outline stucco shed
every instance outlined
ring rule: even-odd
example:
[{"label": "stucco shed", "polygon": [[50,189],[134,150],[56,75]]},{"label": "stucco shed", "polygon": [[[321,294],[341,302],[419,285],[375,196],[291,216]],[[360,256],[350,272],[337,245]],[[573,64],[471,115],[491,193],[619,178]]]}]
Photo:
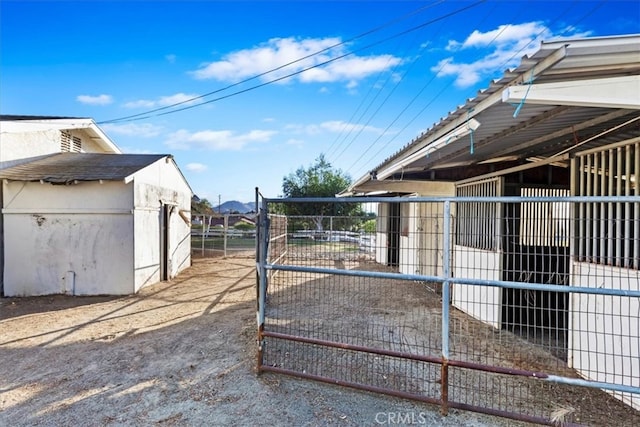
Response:
[{"label": "stucco shed", "polygon": [[107,154],[97,153],[59,153],[0,171],[3,189],[4,249],[4,296],[23,296],[52,294],[97,295],[103,294],[118,295],[135,293],[143,286],[171,278],[190,265],[190,227],[188,222],[192,191],[173,159],[170,155]]}]

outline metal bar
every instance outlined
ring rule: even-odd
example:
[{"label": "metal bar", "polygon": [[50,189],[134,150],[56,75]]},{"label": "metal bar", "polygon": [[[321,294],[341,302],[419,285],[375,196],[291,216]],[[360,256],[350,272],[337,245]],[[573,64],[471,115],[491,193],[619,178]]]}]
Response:
[{"label": "metal bar", "polygon": [[451,228],[451,203],[447,201],[443,207],[443,216],[444,220],[443,227],[443,271],[444,281],[442,285],[442,296],[441,300],[442,306],[442,317],[441,321],[442,325],[442,356],[441,379],[441,413],[446,416],[448,412],[448,360],[450,356],[449,349],[449,345],[450,333],[449,329],[450,325],[450,294],[451,262],[450,258],[451,250],[450,244]]},{"label": "metal bar", "polygon": [[[636,202],[634,205],[635,218],[634,225],[634,230],[632,239],[635,243],[633,250],[633,268],[638,269],[640,268],[640,220],[637,218],[640,217],[640,203]],[[640,196],[640,142],[637,142],[633,147],[635,154],[635,158],[634,163],[635,171],[629,170],[628,180],[630,181],[633,172],[635,184],[635,195],[636,197]]]},{"label": "metal bar", "polygon": [[[601,263],[598,242],[599,236],[600,238],[598,227],[600,222],[598,219],[598,211],[599,203],[597,202],[592,205],[593,209],[592,214],[592,235],[591,244],[592,260],[597,263]],[[594,161],[593,181],[592,194],[597,195],[602,195],[601,191],[599,191],[598,183],[599,185],[598,174],[600,173],[598,153],[594,153],[593,157]]]},{"label": "metal bar", "polygon": [[[637,394],[640,394],[640,387],[629,386],[620,384],[592,381],[576,378],[565,377],[534,371],[478,363],[453,359],[445,360],[449,366],[513,376],[518,376],[547,381],[555,383],[571,385]],[[297,342],[366,353],[436,364],[443,364],[446,362],[439,357],[422,355],[350,344],[274,332],[265,330],[262,336]]]},{"label": "metal bar", "polygon": [[206,240],[205,233],[205,215],[202,215],[202,227],[201,240],[202,238],[201,245],[201,253],[204,258],[205,252],[205,238]]},{"label": "metal bar", "polygon": [[229,232],[228,234],[229,222],[229,214],[225,214],[224,216],[223,223],[224,234],[223,245],[224,257],[228,256],[227,255],[228,240]]},{"label": "metal bar", "polygon": [[[531,282],[527,283],[521,282],[491,280],[456,277],[453,281],[457,284],[480,286],[488,286],[506,288],[523,289],[545,291],[568,293],[578,293],[640,298],[640,290],[627,290],[603,288],[596,287],[594,288],[574,286],[569,287],[564,285],[544,284]],[[328,269],[329,268],[266,264],[265,269],[270,270],[293,271],[337,275],[360,277],[381,278],[410,281],[419,281],[443,283],[445,279],[441,276],[435,276],[412,274],[391,273],[356,270]]]},{"label": "metal bar", "polygon": [[[608,201],[607,206],[607,236],[606,240],[607,246],[607,260],[608,265],[616,265],[614,249],[615,236],[614,229],[614,222],[613,203]],[[607,150],[606,155],[608,162],[607,172],[608,176],[608,189],[607,196],[615,195],[614,190],[614,179],[613,150]]]},{"label": "metal bar", "polygon": [[[626,262],[622,248],[622,243],[624,239],[624,236],[622,232],[623,227],[622,208],[622,204],[618,202],[616,205],[616,227],[615,225],[616,232],[614,237],[616,246],[615,253],[616,253],[617,261],[616,265],[621,267],[626,266]],[[623,179],[622,176],[623,172],[622,165],[623,167],[622,148],[617,146],[616,151],[616,188],[615,195],[619,197],[622,193],[622,183]]]},{"label": "metal bar", "polygon": [[[600,230],[598,238],[599,238],[599,247],[600,263],[607,265],[607,255],[606,251],[607,233],[606,207],[605,203],[600,203]],[[606,177],[607,173],[606,162],[606,152],[601,150],[600,155],[601,160],[600,177],[600,195],[606,195]]]},{"label": "metal bar", "polygon": [[258,288],[259,300],[257,317],[258,327],[258,371],[263,364],[264,338],[265,309],[267,286],[267,272],[265,267],[266,263],[267,249],[266,239],[268,239],[268,232],[266,229],[268,225],[267,217],[268,213],[268,208],[267,201],[263,199],[261,208],[258,213],[259,217],[259,223],[261,228],[258,253],[259,255],[257,266],[259,279]]},{"label": "metal bar", "polygon": [[300,336],[281,333],[265,330],[263,336],[291,341],[342,349],[393,357],[436,364],[442,364],[442,357],[435,356],[421,355],[412,353],[389,350],[382,349],[332,341],[314,338]]},{"label": "metal bar", "polygon": [[[624,267],[629,267],[631,263],[630,236],[631,228],[630,226],[631,214],[631,203],[625,203],[625,227],[624,236],[628,237],[624,240]],[[631,163],[631,150],[632,146],[628,145],[625,148],[625,174],[627,178],[625,181],[625,195],[628,196],[631,194],[630,181],[630,174],[632,166]],[[636,253],[636,258],[639,256]]]},{"label": "metal bar", "polygon": [[[557,197],[538,197],[502,196],[494,196],[482,198],[481,202],[492,203],[511,203],[534,202],[569,202],[573,203],[584,202],[590,203],[617,202],[640,202],[640,195],[633,196],[579,196]],[[357,197],[349,198],[349,203],[411,203],[421,202],[442,203],[446,201],[462,203],[479,202],[479,197],[475,196],[437,196],[431,197],[417,196],[410,199],[406,197]],[[294,198],[272,199],[264,199],[265,202],[274,203],[345,203],[345,198],[321,198],[311,197],[309,198]]]},{"label": "metal bar", "polygon": [[348,387],[356,389],[408,399],[434,404],[441,404],[438,399],[416,394],[374,386],[340,380],[312,374],[305,373],[266,365],[261,366],[262,371],[284,374],[301,378],[308,379],[331,384]]}]

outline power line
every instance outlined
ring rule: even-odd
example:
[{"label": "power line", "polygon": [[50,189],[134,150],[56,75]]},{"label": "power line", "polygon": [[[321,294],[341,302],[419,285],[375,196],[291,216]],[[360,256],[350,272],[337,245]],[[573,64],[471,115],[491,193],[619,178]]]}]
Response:
[{"label": "power line", "polygon": [[324,52],[386,27],[392,24],[386,24],[373,30],[368,31],[347,41],[342,42],[322,50],[260,74],[217,90],[170,105],[158,108],[141,113],[114,119],[97,122],[101,124],[134,121],[175,113],[198,107],[215,102],[260,88],[283,80],[300,74],[309,70],[320,67],[344,58],[351,55],[378,45],[409,33],[472,8],[487,1],[488,0],[479,0],[477,2],[436,18],[378,41],[369,44],[363,47],[346,53],[311,66],[245,89],[241,90],[200,103],[183,107],[168,111],[165,110],[216,94],[228,89],[253,80]]},{"label": "power line", "polygon": [[[440,97],[453,82],[453,81],[447,85],[432,99],[404,126],[398,134],[392,138],[373,155],[368,161],[372,160],[398,136],[403,131],[417,119],[436,99]],[[607,0],[603,0],[595,6],[577,21],[574,23],[577,24],[595,12]],[[505,60],[499,68],[503,68],[526,48],[527,44]],[[574,1],[572,5],[563,10],[554,20],[555,21],[560,19],[572,9],[576,2]],[[360,155],[348,170],[350,170],[359,162],[369,149],[368,149]],[[543,35],[546,28],[540,32],[533,38],[532,42],[539,39]],[[497,38],[508,26],[505,26],[501,32],[494,37],[490,44],[493,44]],[[406,108],[394,119],[393,123],[395,123],[401,114],[403,114]],[[376,143],[381,138],[378,138],[372,145]],[[363,167],[359,167],[358,171],[362,170]],[[411,103],[415,100],[415,96],[411,101]]]}]

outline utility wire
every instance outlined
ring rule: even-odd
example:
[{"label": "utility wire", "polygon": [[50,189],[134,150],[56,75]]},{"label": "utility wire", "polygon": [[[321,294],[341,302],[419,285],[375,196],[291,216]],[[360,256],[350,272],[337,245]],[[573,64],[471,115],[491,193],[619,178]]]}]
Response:
[{"label": "utility wire", "polygon": [[[365,46],[311,66],[245,89],[241,90],[200,103],[183,107],[168,111],[163,111],[165,110],[206,97],[255,79],[293,64],[343,44],[347,42],[340,43],[276,68],[257,75],[250,78],[206,94],[166,106],[129,116],[98,122],[100,124],[135,121],[146,119],[152,117],[161,116],[187,110],[215,102],[260,88],[286,79],[300,74],[309,70],[323,66],[353,54],[370,48],[407,34],[434,23],[460,13],[474,7],[487,1],[488,0],[480,0],[472,4],[464,7],[421,24]],[[369,34],[375,30],[371,30],[362,34]],[[358,37],[350,39],[354,40]]]},{"label": "utility wire", "polygon": [[[387,85],[389,81],[393,76],[396,69],[403,65],[400,61],[389,73],[386,70],[380,71],[374,83],[369,86],[369,89],[349,119],[344,125],[340,132],[326,151],[325,154],[330,157],[333,149],[334,154],[338,149],[340,145],[344,143],[354,130],[352,123],[359,122],[366,114],[369,109],[374,103],[382,91]],[[356,116],[361,109],[362,109],[374,90],[385,74],[388,76],[383,83],[381,89],[377,91],[372,100],[369,101],[369,104],[356,120]],[[431,7],[445,2],[442,0],[429,6]],[[389,58],[387,62],[388,64],[392,58]],[[406,55],[402,54],[401,57]]]},{"label": "utility wire", "polygon": [[[403,127],[399,133],[398,133],[374,154],[368,161],[372,160],[398,136],[403,131],[410,125],[438,98],[444,93],[453,82],[453,81],[447,85],[424,107]],[[595,12],[607,0],[603,0],[595,6],[587,13],[574,23],[579,23]],[[502,65],[497,68],[504,68],[509,63],[527,47],[527,44],[514,53],[511,57],[504,61]],[[573,6],[577,2],[573,1],[571,6],[567,8],[558,16],[554,20],[554,22],[562,18]],[[359,162],[366,152],[366,150],[352,165],[348,170],[350,170]],[[540,32],[533,38],[532,42],[539,39],[543,34],[546,29]],[[490,44],[492,44],[500,34],[497,34]],[[362,170],[361,166],[358,171]]]}]

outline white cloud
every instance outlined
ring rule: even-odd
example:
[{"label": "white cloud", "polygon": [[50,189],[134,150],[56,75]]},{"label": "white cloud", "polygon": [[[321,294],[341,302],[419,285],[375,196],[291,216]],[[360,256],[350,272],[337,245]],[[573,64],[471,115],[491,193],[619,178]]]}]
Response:
[{"label": "white cloud", "polygon": [[146,124],[134,123],[129,123],[125,124],[105,124],[100,126],[110,134],[115,134],[148,138],[158,136],[163,131],[162,127],[147,123]]},{"label": "white cloud", "polygon": [[184,105],[188,105],[193,103],[192,99],[200,96],[195,94],[175,93],[177,94],[159,97],[155,100],[146,100],[144,99],[133,101],[128,102],[124,104],[124,107],[129,108],[151,108],[167,106],[180,103],[184,103]]},{"label": "white cloud", "polygon": [[237,134],[233,131],[229,130],[219,130],[221,131],[208,130],[192,132],[183,129],[178,131],[171,133],[165,143],[169,147],[173,149],[202,149],[218,151],[235,151],[240,150],[253,143],[259,143],[268,142],[276,132],[264,130],[253,130],[243,134]]},{"label": "white cloud", "polygon": [[111,95],[102,94],[97,96],[85,95],[81,95],[77,96],[76,100],[82,104],[93,105],[106,105],[110,104],[114,101]]},{"label": "white cloud", "polygon": [[[254,48],[240,50],[226,55],[219,61],[204,64],[198,69],[190,73],[195,79],[216,79],[222,81],[237,81],[263,73],[300,59],[304,59],[262,77],[263,81],[273,80],[317,65],[347,53],[345,45],[330,48],[343,41],[339,38],[310,39],[280,38],[274,38]],[[362,57],[351,55],[319,67],[310,69],[286,80],[296,79],[304,83],[347,81],[365,78],[369,75],[390,69],[401,62],[400,58],[389,55],[368,56]],[[319,50],[323,52],[314,56]]]},{"label": "white cloud", "polygon": [[286,141],[286,144],[296,146],[303,146],[305,142],[303,140],[299,139],[291,138]]},{"label": "white cloud", "polygon": [[167,54],[166,56],[165,54],[165,59],[170,63],[172,64],[175,63],[176,59],[177,58],[175,54]]},{"label": "white cloud", "polygon": [[502,25],[490,31],[482,32],[475,30],[463,41],[450,40],[445,49],[461,54],[466,50],[473,49],[483,55],[481,59],[471,62],[458,62],[453,56],[443,59],[430,69],[440,77],[449,76],[456,76],[455,84],[459,87],[468,87],[495,73],[518,64],[522,56],[532,53],[538,49],[540,40],[552,38],[553,34],[550,29],[540,22],[531,22],[522,24]]},{"label": "white cloud", "polygon": [[378,134],[382,133],[381,129],[371,126],[362,125],[358,124],[348,123],[341,121],[328,121],[323,123],[319,126],[328,131],[337,133],[344,132],[352,132],[354,131],[359,132],[363,131],[370,132]]},{"label": "white cloud", "polygon": [[187,170],[194,172],[199,172],[197,173],[203,172],[209,168],[205,165],[200,163],[189,163],[185,166]]},{"label": "white cloud", "polygon": [[359,132],[365,131],[366,132],[371,132],[375,134],[381,134],[384,132],[380,129],[375,127],[341,121],[326,121],[319,124],[310,124],[306,125],[302,124],[289,124],[284,127],[285,131],[292,134],[302,134],[312,136],[324,133]]}]

